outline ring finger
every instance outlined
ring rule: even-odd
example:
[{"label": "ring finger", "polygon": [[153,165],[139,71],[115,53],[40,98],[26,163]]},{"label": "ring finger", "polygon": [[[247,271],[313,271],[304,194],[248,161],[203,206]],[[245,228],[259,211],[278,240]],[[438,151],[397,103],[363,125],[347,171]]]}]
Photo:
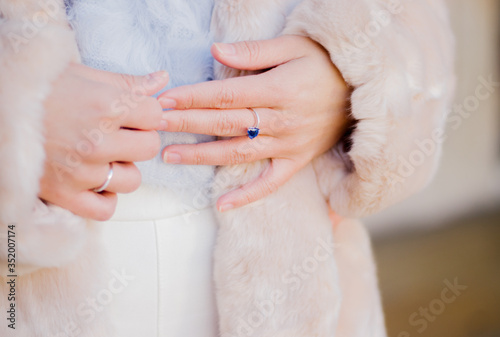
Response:
[{"label": "ring finger", "polygon": [[[183,132],[228,137],[243,136],[247,134],[247,128],[256,126],[257,122],[256,115],[249,109],[245,108],[243,109],[229,109],[231,110],[208,109],[172,110],[164,112],[164,120],[168,123],[165,131],[174,132]],[[268,108],[253,108],[258,115],[260,120],[259,127],[261,135],[276,136],[280,134],[282,129],[286,127],[286,122],[285,115],[274,109]]]},{"label": "ring finger", "polygon": [[[141,180],[141,175],[137,167],[133,163],[127,162],[113,162],[112,168],[113,172],[108,185],[105,189],[105,191],[115,193],[130,193],[136,190],[140,186]],[[98,188],[103,185],[106,181],[110,172],[111,166],[108,166],[104,169],[99,169],[100,172],[95,174],[95,181],[100,181],[92,188]]]}]

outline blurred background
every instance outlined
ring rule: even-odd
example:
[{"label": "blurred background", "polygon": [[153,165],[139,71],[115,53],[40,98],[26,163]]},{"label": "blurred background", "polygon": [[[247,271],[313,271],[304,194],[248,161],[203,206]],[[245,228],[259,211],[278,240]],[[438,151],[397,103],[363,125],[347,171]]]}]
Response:
[{"label": "blurred background", "polygon": [[421,193],[402,203],[366,220],[374,239],[374,249],[379,269],[379,276],[390,337],[500,337],[500,86],[490,88],[491,94],[488,98],[476,96],[476,89],[491,77],[496,82],[500,82],[500,0],[449,0],[453,28],[455,32],[457,59],[456,65],[457,85],[455,104],[467,104],[471,114],[464,117],[459,127],[448,129],[440,168],[433,182]]}]

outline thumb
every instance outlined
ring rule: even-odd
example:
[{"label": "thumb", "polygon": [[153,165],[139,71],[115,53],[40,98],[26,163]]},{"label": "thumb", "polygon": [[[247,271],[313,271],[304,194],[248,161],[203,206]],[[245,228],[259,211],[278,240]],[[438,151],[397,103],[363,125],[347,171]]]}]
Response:
[{"label": "thumb", "polygon": [[227,193],[219,198],[217,202],[217,208],[221,213],[231,209],[241,207],[266,197],[274,192],[292,177],[298,170],[295,166],[290,166],[290,161],[287,159],[282,160],[278,159],[273,159],[268,166],[257,179],[248,183],[237,189]]},{"label": "thumb", "polygon": [[232,68],[244,70],[259,70],[274,67],[296,58],[302,57],[304,46],[303,37],[289,35],[285,35],[280,37],[268,40],[245,41],[234,43],[214,43],[211,49],[214,58],[221,63]]}]

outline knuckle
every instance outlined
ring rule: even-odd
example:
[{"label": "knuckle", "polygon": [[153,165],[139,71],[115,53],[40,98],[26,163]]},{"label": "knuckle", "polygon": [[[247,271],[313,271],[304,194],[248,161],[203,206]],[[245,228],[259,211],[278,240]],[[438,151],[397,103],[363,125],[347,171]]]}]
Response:
[{"label": "knuckle", "polygon": [[182,116],[177,120],[176,125],[176,131],[179,132],[187,132],[189,129],[189,121],[183,116]]},{"label": "knuckle", "polygon": [[249,204],[257,200],[257,198],[254,192],[248,192],[244,194],[242,199],[244,204]]},{"label": "knuckle", "polygon": [[105,95],[103,90],[97,92],[94,98],[90,104],[91,104],[91,108],[96,112],[99,117],[106,116],[111,112],[112,108],[112,101],[109,96]]},{"label": "knuckle", "polygon": [[207,156],[204,151],[195,150],[194,154],[193,155],[193,161],[195,165],[201,165],[206,163],[207,161]]},{"label": "knuckle", "polygon": [[278,189],[278,186],[276,182],[272,180],[265,180],[262,182],[262,186],[261,188],[263,197],[264,195],[268,195],[274,192]]},{"label": "knuckle", "polygon": [[189,109],[194,107],[195,105],[195,97],[196,93],[194,89],[190,86],[185,86],[180,89],[182,94],[180,99],[177,99],[177,108]]},{"label": "knuckle", "polygon": [[275,93],[281,95],[279,96],[284,98],[285,102],[289,102],[292,104],[297,102],[299,97],[303,94],[303,92],[296,83],[289,83],[280,86],[276,85],[274,87]]},{"label": "knuckle", "polygon": [[256,61],[259,59],[260,55],[261,52],[259,43],[255,41],[242,41],[242,46],[248,57],[248,61],[251,63]]},{"label": "knuckle", "polygon": [[222,81],[221,82],[220,87],[215,96],[214,101],[216,105],[215,107],[218,107],[223,109],[231,107],[234,102],[235,102],[236,96],[236,95],[234,91],[227,83],[228,82],[224,80]]},{"label": "knuckle", "polygon": [[135,77],[130,75],[124,74],[119,74],[119,80],[122,84],[121,87],[125,87],[130,89],[134,87],[135,85]]},{"label": "knuckle", "polygon": [[125,113],[130,108],[124,104],[122,95],[123,93],[122,91],[112,87],[108,86],[102,86],[97,89],[94,96],[95,98],[92,108],[97,112],[99,118],[104,118],[102,117],[111,118],[113,121],[117,119]]},{"label": "knuckle", "polygon": [[302,135],[304,130],[307,130],[307,125],[304,124],[302,119],[292,116],[279,115],[273,124],[275,128],[280,134],[287,135],[294,135],[291,141],[291,145],[290,149],[292,149],[296,146],[301,144],[303,140]]},{"label": "knuckle", "polygon": [[229,153],[229,161],[231,164],[235,164],[244,163],[252,161],[253,153],[251,152],[243,152],[238,149],[231,149]]},{"label": "knuckle", "polygon": [[250,189],[244,194],[243,199],[246,205],[254,202],[269,195],[271,192],[268,191],[265,182],[261,182],[263,183],[258,185],[260,186],[255,186],[254,188]]},{"label": "knuckle", "polygon": [[225,112],[223,111],[219,111],[216,115],[216,120],[214,124],[212,132],[217,135],[223,136],[228,135],[232,135],[236,133],[238,128],[237,122],[232,118]]}]

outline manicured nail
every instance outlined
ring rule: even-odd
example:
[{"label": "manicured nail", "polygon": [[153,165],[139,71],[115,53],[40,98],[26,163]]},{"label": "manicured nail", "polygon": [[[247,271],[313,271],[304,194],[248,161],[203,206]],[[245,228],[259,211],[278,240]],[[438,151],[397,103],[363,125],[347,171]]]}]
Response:
[{"label": "manicured nail", "polygon": [[233,44],[215,43],[214,45],[215,47],[222,55],[227,56],[231,56],[236,54],[236,49]]},{"label": "manicured nail", "polygon": [[165,152],[163,159],[165,163],[178,164],[181,162],[181,157],[179,154],[175,153],[173,153]]},{"label": "manicured nail", "polygon": [[174,107],[178,104],[177,103],[175,100],[168,98],[164,98],[166,97],[158,99],[160,104],[161,104],[162,108],[167,109],[176,108]]},{"label": "manicured nail", "polygon": [[234,208],[234,205],[232,204],[224,204],[220,206],[219,207],[219,212],[225,212]]}]

